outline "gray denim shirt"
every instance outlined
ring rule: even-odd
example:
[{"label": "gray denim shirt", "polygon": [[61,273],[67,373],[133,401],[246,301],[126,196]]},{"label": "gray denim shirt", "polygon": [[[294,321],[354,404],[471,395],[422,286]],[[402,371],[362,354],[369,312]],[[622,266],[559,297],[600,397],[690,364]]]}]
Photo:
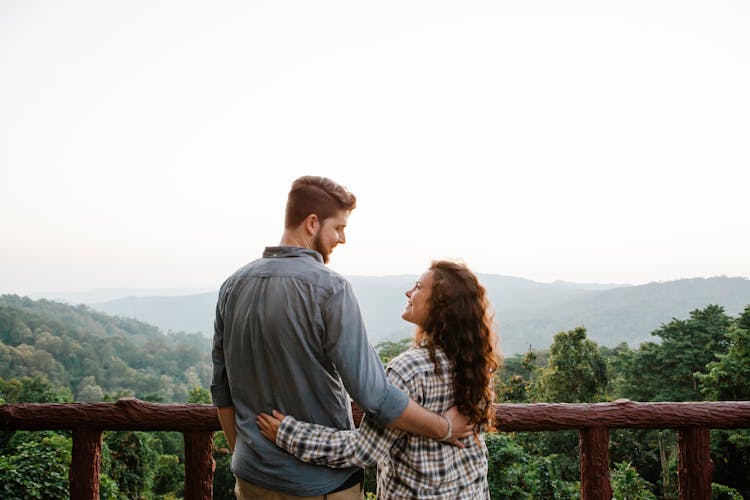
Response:
[{"label": "gray denim shirt", "polygon": [[294,495],[323,495],[343,484],[356,469],[335,469],[303,463],[261,435],[255,421],[257,414],[275,409],[296,419],[342,429],[353,429],[348,393],[372,420],[382,426],[399,416],[408,405],[408,397],[388,381],[376,352],[369,343],[357,301],[350,284],[345,278],[325,266],[319,253],[311,249],[295,247],[267,247],[262,258],[243,267],[227,279],[220,289],[217,306],[212,357],[214,369],[211,390],[214,405],[218,407],[234,407],[236,412],[237,438],[231,469],[236,476],[256,485]]}]

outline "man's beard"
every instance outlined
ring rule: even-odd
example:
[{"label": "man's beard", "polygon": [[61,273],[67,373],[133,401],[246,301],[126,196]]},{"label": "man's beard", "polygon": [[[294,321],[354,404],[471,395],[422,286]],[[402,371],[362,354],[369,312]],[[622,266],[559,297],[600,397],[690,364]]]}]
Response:
[{"label": "man's beard", "polygon": [[314,237],[313,244],[313,249],[321,254],[323,258],[324,263],[326,264],[329,262],[329,258],[331,251],[323,246],[319,233]]}]

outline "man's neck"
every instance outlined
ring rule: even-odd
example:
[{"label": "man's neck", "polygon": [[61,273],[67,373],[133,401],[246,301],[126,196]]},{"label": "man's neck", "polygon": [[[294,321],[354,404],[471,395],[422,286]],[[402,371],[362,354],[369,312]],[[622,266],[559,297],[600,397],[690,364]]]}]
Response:
[{"label": "man's neck", "polygon": [[292,231],[285,231],[282,237],[280,242],[280,246],[290,246],[306,248],[312,248],[312,242],[307,238],[296,233]]}]

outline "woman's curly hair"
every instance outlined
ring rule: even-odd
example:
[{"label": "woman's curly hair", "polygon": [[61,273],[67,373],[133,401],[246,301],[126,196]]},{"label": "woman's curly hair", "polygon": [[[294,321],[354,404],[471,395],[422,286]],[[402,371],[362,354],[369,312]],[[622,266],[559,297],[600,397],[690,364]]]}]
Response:
[{"label": "woman's curly hair", "polygon": [[439,371],[434,349],[440,348],[450,360],[453,370],[453,380],[456,406],[463,415],[467,416],[477,432],[483,429],[492,430],[494,418],[493,403],[493,377],[498,368],[500,359],[496,351],[497,338],[493,328],[493,319],[485,289],[466,265],[447,261],[433,261],[429,269],[433,274],[433,284],[429,301],[429,312],[426,321],[417,331],[415,342],[428,348],[431,359]]}]

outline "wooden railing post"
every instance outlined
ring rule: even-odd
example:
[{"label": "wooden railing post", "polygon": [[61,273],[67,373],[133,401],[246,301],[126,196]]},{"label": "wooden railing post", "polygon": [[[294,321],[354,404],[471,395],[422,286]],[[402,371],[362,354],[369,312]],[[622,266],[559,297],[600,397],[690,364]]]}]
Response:
[{"label": "wooden railing post", "polygon": [[609,458],[608,454],[609,444],[609,428],[599,426],[579,429],[580,461],[581,493],[581,500],[609,500],[613,497],[609,477]]},{"label": "wooden railing post", "polygon": [[677,440],[678,444],[678,488],[680,500],[711,500],[711,486],[713,471],[713,465],[710,455],[710,434],[709,429],[701,427],[691,427],[678,430]]},{"label": "wooden railing post", "polygon": [[99,500],[99,490],[100,478],[102,434],[102,430],[85,427],[73,429],[72,459],[69,471],[70,491],[70,500]]},{"label": "wooden railing post", "polygon": [[185,446],[185,500],[208,500],[212,498],[213,479],[215,464],[212,454],[213,436],[211,432],[190,431],[183,433]]}]

